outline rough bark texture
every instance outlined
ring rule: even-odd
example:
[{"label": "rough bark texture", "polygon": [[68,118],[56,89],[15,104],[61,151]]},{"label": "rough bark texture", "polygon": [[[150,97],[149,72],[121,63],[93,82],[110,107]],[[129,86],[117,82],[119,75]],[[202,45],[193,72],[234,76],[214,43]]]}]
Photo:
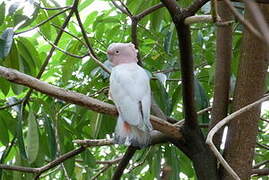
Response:
[{"label": "rough bark texture", "polygon": [[[264,93],[264,87],[268,62],[267,55],[268,50],[265,45],[250,33],[245,30],[243,39],[240,60],[234,99],[234,110],[237,110],[261,97]],[[229,125],[226,147],[225,148],[224,156],[227,161],[240,177],[242,180],[246,180],[250,179],[254,150],[256,143],[256,138],[258,127],[258,123],[260,112],[260,106],[243,114],[232,121]],[[266,16],[266,21],[269,22],[269,5],[260,5],[262,12]],[[232,178],[224,169],[222,172],[223,175],[222,180],[231,180]],[[246,10],[245,18],[251,21],[250,22],[255,24],[255,22],[252,18],[248,10]]]},{"label": "rough bark texture", "polygon": [[[216,47],[216,66],[214,86],[214,98],[212,111],[212,119],[210,125],[210,129],[214,127],[218,122],[227,116],[228,107],[229,101],[229,94],[230,74],[230,70],[232,54],[232,24],[227,26],[221,26],[217,27],[216,38],[217,38]],[[222,1],[218,1],[217,4],[218,15],[220,16],[222,22],[229,21],[233,19],[233,17],[229,9],[226,4]],[[219,148],[221,143],[222,135],[223,131],[219,131],[214,137],[213,141],[217,148]]]}]

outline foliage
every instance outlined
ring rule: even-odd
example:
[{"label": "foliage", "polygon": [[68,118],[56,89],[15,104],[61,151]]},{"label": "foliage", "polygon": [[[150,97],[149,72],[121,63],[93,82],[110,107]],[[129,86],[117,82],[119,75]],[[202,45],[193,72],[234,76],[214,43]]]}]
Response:
[{"label": "foliage", "polygon": [[[19,104],[0,110],[0,147],[1,163],[31,167],[39,167],[67,152],[78,146],[71,141],[77,139],[96,139],[110,137],[114,130],[116,118],[91,111],[85,108],[63,102],[35,91],[31,95],[28,103],[23,106],[21,104],[29,89],[0,78],[0,106]],[[23,3],[0,1],[0,30],[1,34],[0,43],[0,65],[16,69],[31,76],[37,76],[52,46],[47,41],[54,41],[61,25],[67,17],[69,10],[55,17],[50,21],[31,31],[24,33],[18,33],[36,26],[61,10],[47,10],[40,7],[59,7],[58,2],[49,0],[41,0],[37,3],[29,0]],[[154,78],[160,74],[165,79],[153,78],[151,84],[154,97],[165,114],[179,120],[183,118],[182,109],[181,85],[179,65],[177,61],[179,55],[175,29],[166,9],[162,8],[144,18],[138,25],[138,33],[139,51],[144,67]],[[112,103],[108,98],[108,93],[104,87],[108,87],[108,77],[104,75],[103,70],[88,56],[81,58],[74,58],[56,49],[40,79],[60,87],[85,94],[106,102]],[[89,40],[97,55],[104,63],[106,59],[106,49],[111,42],[131,42],[131,24],[129,18],[117,10],[110,1],[80,1],[79,12],[82,17],[84,27],[88,34]],[[172,170],[170,179],[196,179],[190,159],[171,144],[161,144],[138,151],[132,159],[123,177],[129,179],[150,179],[159,178],[164,166],[170,166]],[[209,106],[212,100],[215,56],[215,25],[210,24],[196,24],[191,26],[195,67],[195,79],[197,110],[203,109]],[[118,158],[124,154],[126,147],[114,145],[116,146],[90,148],[86,151],[64,162],[62,166],[52,169],[42,179],[66,179],[66,175],[71,179],[89,179],[98,173],[104,165],[97,162]],[[58,47],[70,53],[81,56],[88,53],[85,44],[64,32],[59,42]],[[124,2],[134,15],[160,2],[155,0],[149,2],[128,0]],[[242,33],[239,28],[235,28],[234,42],[233,77],[236,77],[237,64]],[[1,170],[0,179],[32,179],[32,175],[13,171]],[[65,30],[82,40],[82,34],[78,27],[76,19],[72,18]],[[258,148],[255,161],[260,162],[268,158],[269,154],[264,149]],[[117,166],[113,165],[101,175],[97,179],[110,179]],[[259,141],[268,145],[268,131],[259,134]],[[210,114],[206,113],[198,117],[200,123],[208,123]],[[27,14],[24,10],[28,4],[34,9],[31,14]],[[100,10],[94,8],[99,3],[108,8]],[[261,130],[268,128],[263,121],[259,123]],[[189,5],[191,0],[185,0],[182,5]],[[66,5],[72,5],[72,0],[66,0]],[[269,115],[267,111],[263,116],[268,119]],[[164,70],[172,70],[168,72],[158,72]],[[202,10],[199,14],[205,14]],[[138,168],[132,168],[139,164]]]}]

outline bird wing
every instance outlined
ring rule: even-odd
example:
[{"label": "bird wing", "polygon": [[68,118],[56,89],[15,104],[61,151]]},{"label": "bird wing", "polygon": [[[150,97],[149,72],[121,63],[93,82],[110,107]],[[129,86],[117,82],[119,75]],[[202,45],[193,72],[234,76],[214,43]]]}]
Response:
[{"label": "bird wing", "polygon": [[119,65],[113,68],[110,79],[110,90],[112,98],[116,105],[120,115],[123,120],[124,121],[134,126],[137,126],[139,129],[148,131],[152,129],[152,127],[149,121],[151,100],[150,93],[150,89],[149,78],[144,69],[143,69],[134,63],[132,64],[125,64]]}]

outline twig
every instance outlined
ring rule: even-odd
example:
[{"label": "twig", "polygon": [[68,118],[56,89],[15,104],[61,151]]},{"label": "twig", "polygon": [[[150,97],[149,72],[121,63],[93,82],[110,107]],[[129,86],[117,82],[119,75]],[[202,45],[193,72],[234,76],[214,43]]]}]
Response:
[{"label": "twig", "polygon": [[219,122],[212,128],[208,134],[206,141],[206,142],[217,158],[223,166],[232,176],[234,178],[237,180],[240,180],[239,176],[238,176],[218,151],[216,147],[213,142],[213,137],[219,129],[220,129],[226,124],[232,120],[236,117],[258,105],[265,101],[269,100],[269,95],[267,94],[262,98],[242,108],[231,114]]},{"label": "twig", "polygon": [[131,168],[127,173],[128,174],[135,169],[140,166],[144,164],[148,155],[151,150],[151,146],[146,153],[144,157],[143,161],[142,161],[136,165]]},{"label": "twig", "polygon": [[[86,95],[60,88],[55,86],[39,80],[33,77],[12,69],[0,66],[0,75],[8,80],[34,89],[38,91],[65,101],[71,103],[83,106],[88,108],[94,111],[111,115],[117,115],[118,113],[115,106],[93,98],[86,96]],[[162,119],[152,115],[150,117],[153,127],[157,130],[164,133],[165,135],[176,138],[181,138],[182,135],[178,127],[167,122]]]},{"label": "twig", "polygon": [[129,146],[118,166],[112,178],[112,180],[116,180],[120,179],[120,178],[122,175],[124,170],[127,166],[130,160],[133,156],[135,153],[137,149],[137,148],[130,146]]},{"label": "twig", "polygon": [[109,168],[111,167],[111,164],[106,164],[96,175],[91,178],[91,180],[95,180],[96,179],[104,172]]},{"label": "twig", "polygon": [[234,15],[236,19],[242,23],[246,28],[247,29],[251,32],[257,37],[262,40],[263,40],[263,38],[261,34],[247,21],[244,18],[240,13],[238,13],[236,9],[235,9],[230,1],[231,0],[224,0],[224,1],[228,7],[229,7],[231,11]]},{"label": "twig", "polygon": [[15,103],[4,106],[0,107],[0,110],[6,109],[17,105],[22,103],[23,101],[23,99]]},{"label": "twig", "polygon": [[44,36],[44,34],[40,31],[38,31],[44,39],[46,42],[47,42],[56,49],[69,56],[76,58],[81,59],[87,56],[89,55],[87,54],[86,54],[82,56],[76,55],[68,52],[60,48],[54,44]]},{"label": "twig", "polygon": [[256,169],[257,169],[262,166],[268,163],[269,163],[269,160],[264,160],[266,161],[263,161],[254,165],[253,168]]},{"label": "twig", "polygon": [[265,149],[268,150],[269,150],[269,146],[262,144],[257,142],[256,144],[260,147]]},{"label": "twig", "polygon": [[96,140],[91,139],[88,139],[84,140],[74,140],[71,142],[76,143],[85,147],[96,146],[105,146],[105,145],[109,146],[114,144],[114,143],[112,139],[96,139],[98,140],[94,139]]},{"label": "twig", "polygon": [[92,94],[88,95],[89,97],[93,97],[102,93],[106,91],[108,91],[109,87],[105,87],[101,88],[101,89],[97,91]]},{"label": "twig", "polygon": [[262,169],[252,169],[252,175],[257,176],[265,176],[269,175],[269,168],[264,168]]},{"label": "twig", "polygon": [[49,10],[59,10],[69,8],[71,8],[71,6],[57,7],[51,8],[43,7],[39,6],[40,9]]},{"label": "twig", "polygon": [[96,161],[96,164],[114,164],[119,162],[119,160],[120,162],[123,156],[121,156],[112,160],[100,161]]},{"label": "twig", "polygon": [[212,16],[210,15],[195,15],[197,16],[192,16],[185,18],[184,23],[190,25],[190,24],[199,23],[204,23],[208,22],[212,23],[213,21]]},{"label": "twig", "polygon": [[78,154],[79,154],[85,150],[85,148],[84,147],[80,147],[80,148],[73,150],[63,155],[47,164],[39,168],[35,168],[19,166],[11,165],[0,164],[0,169],[13,170],[21,172],[29,173],[33,173],[37,176],[39,177],[42,173],[58,165],[68,159]]},{"label": "twig", "polygon": [[111,72],[103,63],[98,60],[96,55],[88,39],[86,31],[84,29],[83,24],[80,17],[78,10],[76,8],[75,13],[76,17],[80,28],[84,39],[89,50],[89,54],[95,63],[96,63],[105,71],[110,74]]},{"label": "twig", "polygon": [[[212,106],[205,108],[197,112],[197,115],[200,115],[204,113],[212,110]],[[181,125],[183,123],[184,119],[181,119],[181,120],[174,124],[177,125]],[[206,125],[199,125],[202,126],[205,127],[203,126],[208,126],[208,124]]]},{"label": "twig", "polygon": [[261,120],[265,122],[269,123],[269,120],[265,119],[261,117],[260,118]]},{"label": "twig", "polygon": [[81,42],[86,48],[88,46],[79,38],[73,34],[67,31],[61,27],[57,25],[53,24],[51,24],[51,25],[60,30],[64,32],[74,38]]},{"label": "twig", "polygon": [[133,16],[129,13],[128,12],[127,10],[123,8],[119,5],[113,0],[111,0],[111,1],[115,7],[121,11],[122,13],[127,15],[127,16],[131,17]]},{"label": "twig", "polygon": [[[52,56],[55,49],[55,47],[52,47],[49,52],[41,67],[39,72],[37,76],[35,77],[38,79],[40,79],[46,68],[48,64],[50,59]],[[62,29],[64,29],[68,24],[74,12],[78,5],[79,0],[74,0],[74,2],[72,6],[71,10],[69,14],[66,18],[63,24],[62,25]],[[60,40],[63,33],[63,32],[64,31],[60,30],[57,35],[55,40],[54,40],[53,44],[57,46]],[[30,89],[27,93],[24,98],[24,105],[27,102],[30,97],[32,93],[33,89]]]},{"label": "twig", "polygon": [[70,7],[68,8],[67,8],[57,13],[45,20],[33,27],[29,29],[22,31],[13,33],[15,34],[13,35],[17,35],[20,34],[34,30],[34,29],[39,27],[48,22],[59,15],[62,14],[68,10],[72,8]]},{"label": "twig", "polygon": [[163,7],[164,7],[163,3],[158,3],[160,4],[157,4],[151,7],[136,15],[135,16],[138,21],[140,20],[149,14],[152,13],[157,10]]}]

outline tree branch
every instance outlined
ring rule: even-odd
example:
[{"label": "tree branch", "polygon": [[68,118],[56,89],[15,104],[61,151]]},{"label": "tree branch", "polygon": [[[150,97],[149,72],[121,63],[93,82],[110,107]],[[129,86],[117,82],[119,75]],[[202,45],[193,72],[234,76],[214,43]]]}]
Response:
[{"label": "tree branch", "polygon": [[151,13],[152,13],[157,10],[165,6],[161,3],[160,3],[158,4],[157,4],[151,7],[136,15],[135,16],[138,21],[139,21],[146,16]]},{"label": "tree branch", "polygon": [[[0,76],[12,82],[23,85],[29,87],[46,94],[65,101],[71,103],[83,106],[88,108],[94,111],[111,115],[116,116],[118,113],[115,106],[101,101],[87,96],[79,93],[63,89],[46,83],[28,75],[22,73],[16,70],[11,69],[0,66]],[[152,124],[155,129],[160,131],[166,135],[176,138],[181,138],[182,136],[180,132],[179,128],[167,122],[160,118],[151,115],[150,119]]]},{"label": "tree branch", "polygon": [[180,11],[180,8],[175,0],[171,1],[167,0],[161,0],[167,8],[169,12],[176,27],[177,32],[180,51],[180,58],[181,56],[180,65],[182,77],[182,90],[184,110],[185,121],[184,125],[191,127],[197,127],[198,125],[197,120],[197,116],[195,108],[194,91],[194,86],[193,63],[192,49],[191,40],[191,36],[189,26],[184,24],[185,15],[181,14],[184,13]]},{"label": "tree branch", "polygon": [[99,65],[103,70],[110,74],[112,72],[99,60],[98,59],[98,58],[95,53],[88,39],[88,38],[87,34],[83,26],[83,24],[80,17],[78,10],[76,8],[75,13],[76,17],[84,39],[87,46],[89,50],[89,54],[95,63]]},{"label": "tree branch", "polygon": [[60,164],[66,160],[78,154],[79,154],[85,150],[85,147],[80,147],[80,148],[73,150],[63,155],[47,164],[39,168],[35,168],[19,166],[9,165],[0,164],[0,169],[12,170],[17,171],[28,173],[32,173],[36,174],[36,179],[43,173],[48,170],[51,169],[56,166]]},{"label": "tree branch", "polygon": [[29,29],[22,31],[13,33],[15,34],[13,35],[18,35],[23,33],[31,31],[43,25],[59,15],[62,14],[68,10],[69,10],[72,8],[70,7],[67,8],[57,13],[45,20],[33,27]]},{"label": "tree branch", "polygon": [[133,156],[137,149],[137,148],[130,146],[129,146],[127,150],[119,164],[112,178],[112,180],[119,180],[122,175],[124,170],[127,166],[130,160]]},{"label": "tree branch", "polygon": [[[51,48],[48,54],[41,67],[39,72],[36,77],[38,79],[40,79],[46,68],[48,64],[50,59],[52,56],[55,49],[55,47],[51,47]],[[64,29],[68,24],[74,12],[78,5],[79,0],[74,0],[74,2],[73,4],[70,12],[66,18],[61,28]],[[54,40],[53,44],[57,46],[60,40],[63,33],[63,32],[64,31],[60,30],[57,35],[55,40]],[[27,102],[31,95],[33,90],[31,88],[27,93],[24,99],[24,105]]]},{"label": "tree branch", "polygon": [[252,171],[252,175],[257,176],[268,176],[269,174],[269,168],[265,168],[261,169],[253,169]]},{"label": "tree branch", "polygon": [[81,56],[74,54],[68,52],[60,48],[54,44],[44,36],[44,35],[40,30],[39,32],[45,41],[47,42],[53,47],[63,53],[71,57],[72,57],[76,58],[81,59],[87,56],[89,55],[87,54],[86,54],[82,56]]},{"label": "tree branch", "polygon": [[267,101],[269,100],[269,96],[267,93],[264,97],[236,111],[225,118],[219,122],[212,128],[208,134],[206,141],[206,142],[217,158],[223,166],[236,180],[240,180],[239,176],[238,176],[218,151],[216,147],[213,142],[213,138],[217,131],[223,127],[226,124],[235,118],[243,113],[248,111],[265,101]]},{"label": "tree branch", "polygon": [[242,23],[246,28],[248,30],[252,33],[257,37],[262,40],[263,40],[263,37],[262,36],[257,29],[254,28],[249,22],[245,20],[243,16],[239,13],[237,11],[233,6],[231,2],[229,1],[231,0],[224,0],[224,1],[234,15],[236,19]]}]

